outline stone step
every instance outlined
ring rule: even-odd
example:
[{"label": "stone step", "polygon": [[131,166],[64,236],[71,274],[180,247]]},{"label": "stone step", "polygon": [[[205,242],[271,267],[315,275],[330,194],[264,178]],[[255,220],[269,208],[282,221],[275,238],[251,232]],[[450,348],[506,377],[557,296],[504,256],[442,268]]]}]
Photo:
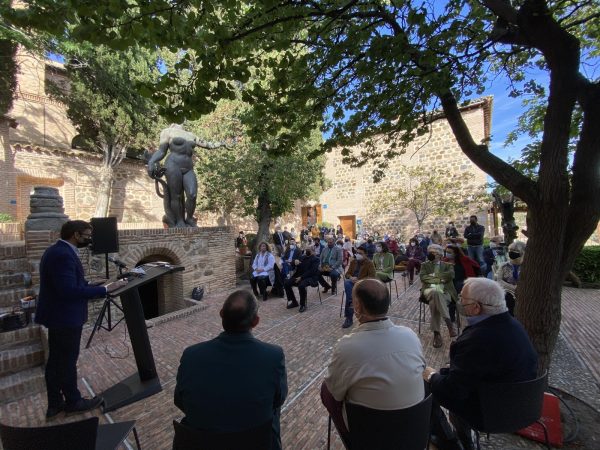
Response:
[{"label": "stone step", "polygon": [[14,288],[19,287],[27,287],[31,285],[31,274],[27,272],[23,272],[7,273],[0,272],[0,289]]},{"label": "stone step", "polygon": [[40,342],[41,336],[41,327],[38,325],[28,326],[28,327],[12,331],[4,332],[0,333],[0,351],[17,346],[18,345]]},{"label": "stone step", "polygon": [[0,273],[4,273],[29,272],[30,268],[27,258],[12,258],[10,259],[0,259]]},{"label": "stone step", "polygon": [[42,366],[37,366],[12,374],[0,378],[0,405],[15,401],[27,396],[41,392],[45,390],[44,370]]},{"label": "stone step", "polygon": [[31,368],[42,365],[44,362],[44,354],[41,342],[30,343],[3,350],[0,353],[0,377],[2,377],[22,371]]},{"label": "stone step", "polygon": [[0,243],[0,260],[23,258],[27,257],[26,256],[26,249],[24,241],[15,241],[17,242]]},{"label": "stone step", "polygon": [[9,308],[13,307],[20,306],[20,299],[21,299],[30,295],[33,295],[33,291],[31,288],[21,287],[15,287],[17,288],[0,289],[0,308]]}]

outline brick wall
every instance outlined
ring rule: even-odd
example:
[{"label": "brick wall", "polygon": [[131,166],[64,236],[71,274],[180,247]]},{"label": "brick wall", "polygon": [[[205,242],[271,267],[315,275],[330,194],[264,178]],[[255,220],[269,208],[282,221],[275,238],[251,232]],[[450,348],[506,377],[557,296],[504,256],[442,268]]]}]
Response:
[{"label": "brick wall", "polygon": [[[159,282],[159,314],[165,314],[186,307],[185,298],[190,298],[192,289],[197,286],[204,286],[206,293],[235,289],[236,282],[235,265],[234,233],[230,227],[207,227],[202,228],[130,230],[119,230],[119,259],[132,268],[138,263],[161,260],[185,267],[185,271],[164,276]],[[55,231],[27,231],[25,235],[27,257],[32,271],[33,286],[39,285],[39,262],[44,251],[58,239],[59,233]],[[87,249],[79,252],[88,280],[100,280],[105,278],[105,270],[104,255],[93,255]],[[90,302],[90,320],[96,317],[100,304],[96,302]],[[110,276],[114,278],[117,274],[116,267],[110,263]]]}]

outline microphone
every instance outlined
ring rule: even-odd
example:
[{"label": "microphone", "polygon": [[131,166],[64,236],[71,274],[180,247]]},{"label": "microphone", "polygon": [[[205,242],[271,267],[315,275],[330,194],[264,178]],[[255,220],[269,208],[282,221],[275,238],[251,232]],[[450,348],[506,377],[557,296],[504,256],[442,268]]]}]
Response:
[{"label": "microphone", "polygon": [[110,256],[109,255],[108,260],[116,265],[120,268],[127,268],[127,265],[118,259]]}]

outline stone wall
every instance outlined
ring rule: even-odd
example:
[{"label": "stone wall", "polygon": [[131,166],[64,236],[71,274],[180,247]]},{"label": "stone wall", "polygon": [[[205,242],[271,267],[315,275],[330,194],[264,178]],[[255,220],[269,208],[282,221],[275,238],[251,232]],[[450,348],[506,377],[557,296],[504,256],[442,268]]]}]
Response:
[{"label": "stone wall", "polygon": [[[340,216],[355,216],[368,231],[391,232],[408,237],[417,229],[417,222],[411,212],[405,209],[398,209],[386,214],[373,210],[373,205],[378,197],[388,195],[407,182],[405,170],[415,167],[425,171],[435,169],[448,172],[449,176],[456,174],[461,177],[465,174],[471,174],[470,184],[464,186],[464,197],[466,201],[474,187],[483,185],[486,181],[487,175],[474,165],[462,152],[446,120],[440,119],[433,123],[429,134],[419,137],[410,145],[404,154],[389,161],[385,176],[381,182],[374,183],[372,177],[373,166],[369,164],[359,168],[353,168],[342,163],[342,156],[339,148],[328,155],[325,171],[326,177],[332,181],[332,187],[320,197],[324,221],[338,225]],[[492,99],[484,99],[463,111],[463,116],[476,142],[483,142],[489,135],[489,117]],[[448,217],[431,217],[424,222],[424,230],[438,229],[443,231],[448,221],[453,220],[459,229],[468,222],[468,215],[473,214],[478,215],[480,224],[487,225],[487,211],[470,210],[467,214]],[[382,142],[379,146],[384,149],[386,145]]]},{"label": "stone wall", "polygon": [[[164,314],[186,307],[185,299],[191,297],[192,288],[203,285],[206,294],[234,289],[236,285],[234,238],[233,230],[228,227],[207,227],[203,228],[133,230],[119,230],[119,258],[131,268],[140,263],[155,261],[163,261],[186,267],[185,271],[164,276],[159,285],[159,313]],[[44,251],[58,239],[59,235],[58,231],[26,231],[25,236],[27,257],[32,273],[33,286],[39,286],[39,262]],[[91,281],[105,279],[104,255],[92,255],[89,250],[81,250],[80,253],[87,279]],[[99,306],[98,302],[90,302],[90,320],[96,317]],[[116,267],[111,263],[109,267],[111,278],[118,274]]]}]

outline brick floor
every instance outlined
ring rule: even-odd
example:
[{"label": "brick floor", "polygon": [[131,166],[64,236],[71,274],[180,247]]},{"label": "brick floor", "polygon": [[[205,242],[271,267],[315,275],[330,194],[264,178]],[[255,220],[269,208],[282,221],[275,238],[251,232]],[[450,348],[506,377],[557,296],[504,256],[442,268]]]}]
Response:
[{"label": "brick floor", "polygon": [[[341,329],[342,320],[339,316],[341,293],[336,296],[324,296],[320,305],[316,289],[309,289],[309,306],[307,312],[300,314],[295,310],[286,310],[284,299],[270,299],[260,305],[260,323],[254,333],[260,339],[281,345],[285,350],[288,375],[289,394],[282,411],[282,438],[285,449],[321,449],[326,447],[327,435],[327,415],[320,402],[319,389],[334,345],[341,336],[352,331]],[[108,414],[113,421],[136,419],[143,449],[169,449],[172,441],[172,420],[181,418],[181,413],[173,404],[173,389],[180,355],[186,346],[215,337],[221,330],[218,312],[227,292],[206,297],[207,308],[194,314],[158,325],[148,330],[159,376],[163,386],[163,392]],[[121,325],[110,334],[104,331],[96,335],[90,349],[82,349],[79,364],[79,374],[96,394],[137,371],[125,327]],[[592,348],[599,331],[591,325],[598,316],[598,309],[591,309],[583,297],[598,295],[597,291],[582,295],[567,289],[563,322],[566,335],[573,341],[573,345],[594,372],[598,374],[598,349]],[[37,426],[45,424],[44,414],[46,406],[45,395],[39,394],[0,407],[0,422],[22,426]],[[395,323],[407,326],[417,331],[419,314],[418,295],[419,281],[404,292],[401,276],[397,276],[401,299],[393,301],[390,314]],[[420,335],[427,363],[435,368],[447,363],[449,340],[444,331],[444,346],[439,349],[432,348],[432,335],[425,324]],[[483,442],[482,448],[542,448],[538,445],[511,435],[504,441]],[[332,434],[333,449],[343,448],[334,430]],[[66,419],[60,416],[54,423],[82,419],[78,416]],[[108,418],[96,412],[104,423]],[[83,379],[81,384],[82,392],[86,389]],[[89,329],[81,341],[85,343]]]}]

